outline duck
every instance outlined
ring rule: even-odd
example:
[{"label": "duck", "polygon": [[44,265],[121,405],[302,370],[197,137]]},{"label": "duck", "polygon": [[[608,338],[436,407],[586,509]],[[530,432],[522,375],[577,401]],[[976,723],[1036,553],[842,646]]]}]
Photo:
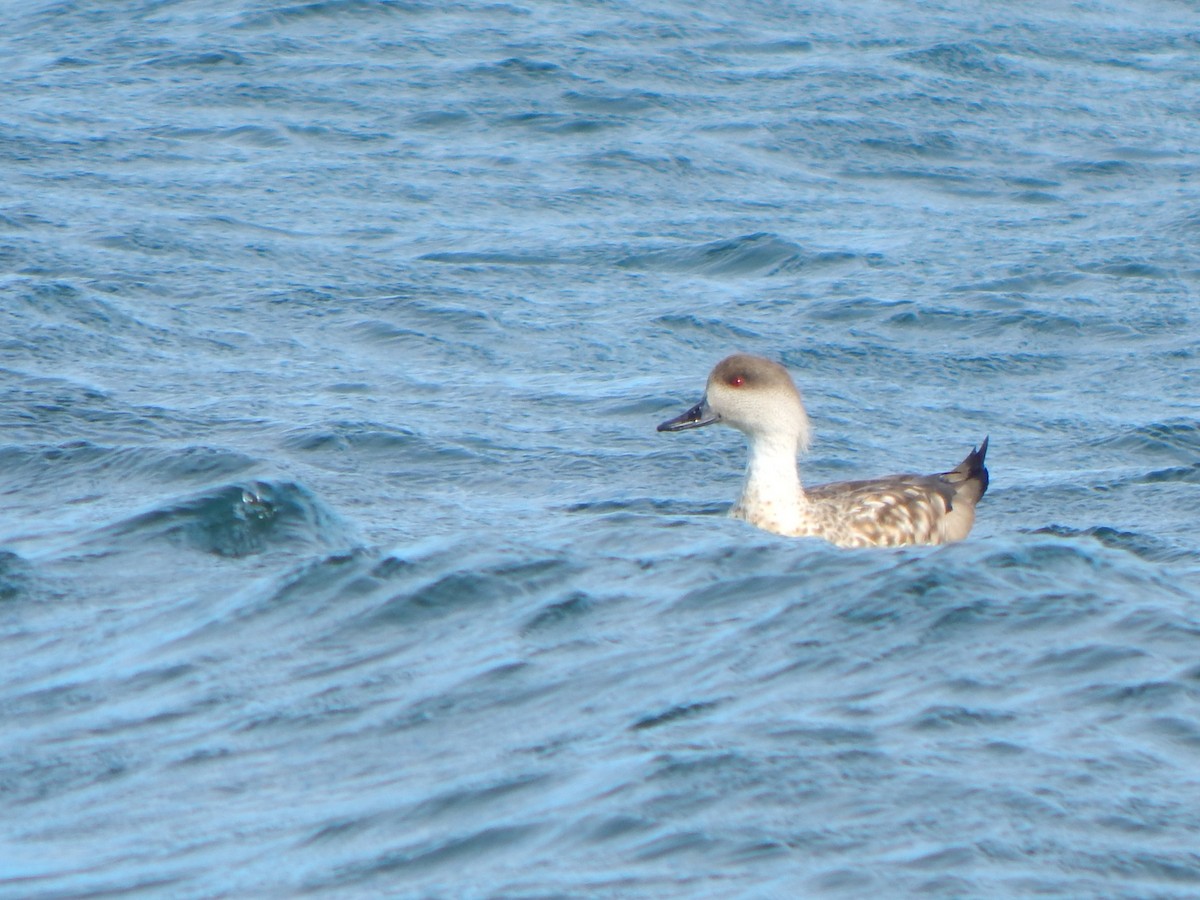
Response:
[{"label": "duck", "polygon": [[749,444],[749,460],[741,495],[729,514],[765,531],[789,537],[817,537],[843,548],[945,544],[965,539],[974,525],[976,505],[988,489],[989,474],[985,465],[988,437],[952,470],[932,475],[903,474],[805,487],[800,480],[797,457],[811,443],[811,426],[801,395],[787,369],[772,359],[739,352],[720,361],[710,373],[703,399],[685,412],[656,426],[658,432],[678,432],[720,423],[743,432]]}]

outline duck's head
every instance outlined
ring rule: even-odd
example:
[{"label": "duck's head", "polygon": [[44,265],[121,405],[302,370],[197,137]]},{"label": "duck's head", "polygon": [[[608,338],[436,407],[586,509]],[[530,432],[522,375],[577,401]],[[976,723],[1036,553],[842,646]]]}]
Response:
[{"label": "duck's head", "polygon": [[681,415],[660,424],[656,430],[674,432],[718,423],[727,425],[745,433],[752,440],[765,439],[794,441],[798,448],[807,447],[809,440],[809,421],[800,395],[788,371],[781,365],[765,358],[747,354],[735,354],[719,362],[709,375],[705,395],[701,402]]}]

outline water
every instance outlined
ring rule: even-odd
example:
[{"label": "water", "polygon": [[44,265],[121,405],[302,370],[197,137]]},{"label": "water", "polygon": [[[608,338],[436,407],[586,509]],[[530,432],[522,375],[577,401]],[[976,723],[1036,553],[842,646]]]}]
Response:
[{"label": "water", "polygon": [[[1200,562],[1195,531],[1200,435],[1196,417],[1200,38],[1194,4],[751,4],[40,1],[5,5],[0,133],[0,380],[0,654],[0,897],[664,897],[931,896],[1194,897],[1200,890]],[[812,480],[948,468],[988,434],[992,483],[969,541],[944,548],[862,552],[770,536],[721,515],[737,492],[744,450],[736,433],[655,434],[654,425],[698,400],[709,366],[736,349],[784,360],[804,389],[818,439],[803,471]]]}]

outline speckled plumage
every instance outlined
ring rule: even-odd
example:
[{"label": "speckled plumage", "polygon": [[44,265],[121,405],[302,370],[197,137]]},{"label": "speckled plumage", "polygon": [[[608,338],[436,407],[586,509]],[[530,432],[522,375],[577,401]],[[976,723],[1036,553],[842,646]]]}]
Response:
[{"label": "speckled plumage", "polygon": [[952,471],[931,475],[897,475],[868,480],[832,483],[804,489],[799,478],[796,457],[809,444],[810,426],[800,395],[786,369],[768,359],[740,353],[719,362],[710,375],[704,399],[689,411],[658,426],[659,431],[678,431],[719,422],[745,432],[750,445],[750,458],[742,494],[730,514],[765,530],[788,536],[816,536],[843,547],[890,546],[942,543],[964,539],[973,525],[975,505],[987,489],[989,475],[985,466],[987,439]]}]

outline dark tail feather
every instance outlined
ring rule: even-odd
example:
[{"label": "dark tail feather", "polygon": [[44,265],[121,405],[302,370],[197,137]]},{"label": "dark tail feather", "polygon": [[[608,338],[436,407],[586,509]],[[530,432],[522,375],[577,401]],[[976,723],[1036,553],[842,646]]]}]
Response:
[{"label": "dark tail feather", "polygon": [[988,437],[985,438],[981,445],[975,449],[954,469],[944,474],[945,479],[956,485],[956,493],[963,493],[975,502],[985,494],[989,484],[989,474],[984,462],[988,447]]}]

